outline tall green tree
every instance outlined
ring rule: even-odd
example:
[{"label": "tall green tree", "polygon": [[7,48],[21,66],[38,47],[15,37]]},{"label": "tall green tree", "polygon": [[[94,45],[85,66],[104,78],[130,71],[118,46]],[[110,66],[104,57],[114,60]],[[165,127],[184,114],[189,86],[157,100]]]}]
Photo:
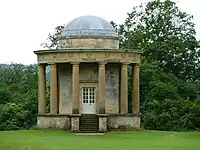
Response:
[{"label": "tall green tree", "polygon": [[175,3],[169,0],[162,1],[160,0],[151,0],[146,5],[142,4],[139,6],[133,8],[132,12],[128,13],[128,17],[126,18],[125,23],[119,26],[117,30],[119,32],[121,40],[120,47],[127,49],[138,49],[143,51],[144,55],[147,60],[156,60],[160,68],[166,72],[170,72],[183,79],[190,80],[194,81],[199,78],[200,73],[199,62],[200,50],[199,52],[198,42],[195,37],[196,32],[194,28],[193,17],[185,12],[181,11],[176,5]]}]

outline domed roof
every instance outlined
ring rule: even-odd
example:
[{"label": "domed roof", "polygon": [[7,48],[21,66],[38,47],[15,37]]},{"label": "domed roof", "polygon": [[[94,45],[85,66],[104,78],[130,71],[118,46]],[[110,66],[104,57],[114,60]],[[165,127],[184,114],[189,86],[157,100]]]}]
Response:
[{"label": "domed roof", "polygon": [[77,18],[76,18],[70,22],[65,26],[63,31],[61,34],[61,36],[68,37],[97,37],[108,38],[106,37],[118,38],[118,36],[111,24],[105,20],[99,17],[95,16],[82,16]]}]

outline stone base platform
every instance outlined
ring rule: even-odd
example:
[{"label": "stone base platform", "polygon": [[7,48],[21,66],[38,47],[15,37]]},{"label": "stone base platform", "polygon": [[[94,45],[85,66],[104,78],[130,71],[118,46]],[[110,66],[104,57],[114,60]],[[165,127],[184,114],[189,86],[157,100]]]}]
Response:
[{"label": "stone base platform", "polygon": [[108,116],[107,120],[107,124],[108,130],[117,129],[139,129],[140,127],[141,120],[139,115],[129,114],[112,114]]},{"label": "stone base platform", "polygon": [[57,115],[47,114],[41,115],[41,114],[37,116],[37,127],[41,128],[45,128],[43,129],[48,128],[59,129],[63,129],[70,130],[71,126],[70,128],[71,120],[69,115]]},{"label": "stone base platform", "polygon": [[[99,119],[99,132],[105,132],[109,130],[116,129],[114,130],[121,129],[135,129],[140,128],[140,116],[132,114],[97,114],[97,115]],[[70,130],[74,132],[79,132],[79,119],[81,116],[81,114],[59,114],[55,115],[49,114],[45,114],[41,115],[41,114],[37,116],[37,127],[42,128],[50,128],[57,129]]]}]

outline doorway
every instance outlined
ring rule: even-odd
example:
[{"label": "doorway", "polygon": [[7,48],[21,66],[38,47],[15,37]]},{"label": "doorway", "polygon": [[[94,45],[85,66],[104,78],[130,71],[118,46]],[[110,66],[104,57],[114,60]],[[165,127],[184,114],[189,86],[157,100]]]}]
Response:
[{"label": "doorway", "polygon": [[96,88],[94,87],[83,87],[82,90],[82,113],[85,114],[95,114],[96,112]]}]

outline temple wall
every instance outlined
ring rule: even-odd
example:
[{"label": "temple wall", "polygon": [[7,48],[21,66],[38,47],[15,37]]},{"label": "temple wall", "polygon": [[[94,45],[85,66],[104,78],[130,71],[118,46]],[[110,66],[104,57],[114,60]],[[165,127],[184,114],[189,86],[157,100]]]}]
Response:
[{"label": "temple wall", "polygon": [[[71,114],[72,112],[72,65],[68,64],[59,64],[58,70],[59,90],[59,113],[62,114]],[[119,69],[120,69],[118,64],[107,64],[105,69],[106,69],[105,77],[106,79],[106,113],[118,113],[119,111]],[[82,87],[86,86],[93,86],[97,88],[96,103],[96,108],[98,111],[98,64],[96,63],[91,64],[93,63],[88,64],[86,63],[84,64],[80,64],[79,73],[80,86]],[[80,112],[82,112],[81,109],[82,102],[81,97],[81,91],[80,94]]]},{"label": "temple wall", "polygon": [[72,112],[72,66],[69,64],[59,64],[58,71],[59,69],[58,73],[59,85],[59,113],[62,114],[71,114]]},{"label": "temple wall", "polygon": [[106,113],[110,114],[115,113],[119,113],[119,75],[120,69],[119,64],[107,64],[106,67],[106,75],[105,73],[106,81]]}]

